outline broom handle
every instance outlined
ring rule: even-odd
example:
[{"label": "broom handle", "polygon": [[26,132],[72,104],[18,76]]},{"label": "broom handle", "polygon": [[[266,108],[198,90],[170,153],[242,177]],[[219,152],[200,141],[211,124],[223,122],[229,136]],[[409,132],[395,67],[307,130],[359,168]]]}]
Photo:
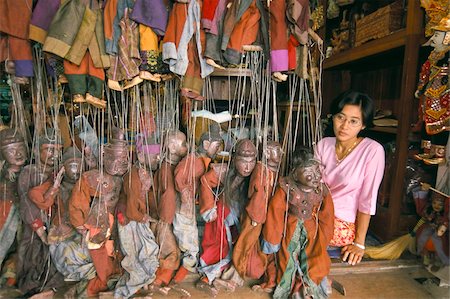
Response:
[{"label": "broom handle", "polygon": [[420,183],[425,189],[429,189],[439,194],[448,198],[450,198],[450,196],[432,187],[425,183]]}]

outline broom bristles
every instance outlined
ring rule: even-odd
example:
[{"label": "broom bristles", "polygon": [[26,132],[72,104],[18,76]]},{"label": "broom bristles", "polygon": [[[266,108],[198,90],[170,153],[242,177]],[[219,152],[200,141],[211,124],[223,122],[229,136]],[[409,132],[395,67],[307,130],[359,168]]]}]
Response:
[{"label": "broom bristles", "polygon": [[374,247],[368,246],[365,251],[365,255],[373,259],[387,259],[391,260],[398,259],[405,249],[411,246],[411,243],[414,243],[415,238],[409,234],[400,237],[392,241],[381,246]]}]

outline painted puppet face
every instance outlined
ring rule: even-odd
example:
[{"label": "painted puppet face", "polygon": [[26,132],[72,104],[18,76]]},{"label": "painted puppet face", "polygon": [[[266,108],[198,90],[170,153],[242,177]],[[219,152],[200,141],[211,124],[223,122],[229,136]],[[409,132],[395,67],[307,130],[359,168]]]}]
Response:
[{"label": "painted puppet face", "polygon": [[53,144],[45,144],[41,146],[40,155],[40,160],[41,162],[47,164],[45,165],[52,166],[56,164],[54,163],[57,163],[62,147],[61,145]]},{"label": "painted puppet face", "polygon": [[74,159],[69,159],[64,162],[65,171],[64,175],[64,179],[69,181],[70,182],[76,182],[80,177],[82,170],[83,161],[79,158],[72,158]]},{"label": "painted puppet face", "polygon": [[111,175],[115,175],[119,176],[123,175],[127,172],[128,168],[128,153],[125,151],[120,151],[118,152],[113,152],[107,155],[105,151],[104,163],[104,167],[106,172]]},{"label": "painted puppet face", "polygon": [[318,187],[319,187],[322,176],[321,175],[319,163],[314,163],[314,164],[304,167],[297,167],[294,173],[294,179],[299,183],[305,187],[314,189]]},{"label": "painted puppet face", "polygon": [[7,163],[10,165],[19,166],[23,166],[25,163],[27,159],[27,151],[24,143],[23,142],[19,142],[17,143],[10,144],[8,145],[3,147],[2,150],[2,155]]},{"label": "painted puppet face", "polygon": [[237,156],[235,159],[235,168],[239,176],[246,177],[250,176],[256,164],[256,157],[245,157]]}]

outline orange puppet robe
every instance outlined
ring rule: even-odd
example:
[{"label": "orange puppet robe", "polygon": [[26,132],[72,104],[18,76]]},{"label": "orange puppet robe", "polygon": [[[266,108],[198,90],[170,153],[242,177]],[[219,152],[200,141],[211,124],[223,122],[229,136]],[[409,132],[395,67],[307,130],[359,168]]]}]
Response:
[{"label": "orange puppet robe", "polygon": [[202,242],[202,254],[200,258],[200,266],[199,271],[208,277],[209,282],[212,282],[215,278],[219,276],[222,271],[229,263],[231,259],[232,240],[229,239],[231,232],[229,226],[233,224],[226,220],[231,211],[224,202],[223,193],[220,194],[217,201],[214,190],[220,186],[219,177],[215,169],[211,169],[202,176],[199,194],[200,213],[204,216],[208,212],[215,208],[217,213],[217,219],[210,221],[205,217],[206,222]]},{"label": "orange puppet robe", "polygon": [[[199,184],[200,178],[208,168],[211,159],[205,156],[198,155],[197,153],[191,153],[180,161],[176,167],[174,172],[175,184],[175,188],[180,194],[180,200],[177,200],[177,207],[173,223],[173,231],[182,254],[182,266],[173,280],[179,282],[183,280],[188,271],[195,272],[198,260],[199,248],[198,231],[195,214],[195,200]],[[184,203],[181,195],[186,192],[189,196],[189,201]]]},{"label": "orange puppet robe", "polygon": [[[233,263],[241,278],[248,277],[254,279],[258,279],[263,275],[267,265],[267,256],[261,250],[259,242],[259,237],[262,231],[262,227],[266,220],[267,209],[274,185],[276,173],[272,171],[265,165],[260,162],[258,162],[253,171],[250,180],[248,195],[249,201],[246,208],[246,212],[243,216],[241,231],[238,239],[233,251]],[[252,220],[256,222],[256,227],[251,224]]]},{"label": "orange puppet robe", "polygon": [[156,274],[156,282],[168,285],[173,276],[176,269],[177,270],[180,264],[180,252],[173,233],[172,223],[175,214],[177,193],[175,189],[174,175],[175,165],[170,164],[167,160],[164,160],[159,169],[155,175],[155,187],[157,190],[157,197],[159,221],[156,230],[156,238],[157,242],[160,247],[159,258],[159,268]]},{"label": "orange puppet robe", "polygon": [[[102,174],[105,178],[109,178],[108,184],[113,185],[111,190],[109,190],[109,194],[102,194],[101,188],[97,188],[97,184],[91,184],[100,178],[98,184],[102,184],[100,172],[96,169],[84,173],[74,187],[69,202],[70,223],[75,227],[85,226],[91,209],[91,201],[96,197],[110,195],[110,192],[119,194],[121,186],[121,178],[113,177],[106,173]],[[87,296],[94,296],[103,291],[108,290],[107,283],[109,278],[114,272],[114,265],[112,256],[113,252],[113,240],[107,239],[99,249],[89,249],[90,254],[96,270],[97,275],[89,281],[87,288]],[[113,226],[113,217],[110,210],[108,212],[108,224],[104,223],[99,223],[99,227],[109,224],[110,228]],[[91,232],[96,228],[90,228]]]},{"label": "orange puppet robe", "polygon": [[[266,253],[271,253],[267,249],[266,244],[273,248],[280,247],[277,254],[278,260],[277,287],[273,296],[283,298],[289,296],[293,289],[298,292],[302,284],[306,285],[306,290],[309,295],[317,296],[318,286],[321,282],[329,273],[331,262],[326,250],[329,242],[333,236],[334,224],[334,209],[331,196],[327,188],[322,186],[322,195],[317,195],[323,197],[322,203],[314,205],[311,219],[301,220],[288,211],[289,207],[288,199],[291,200],[298,195],[305,196],[305,193],[295,193],[295,191],[291,191],[288,198],[284,188],[291,190],[292,187],[281,180],[280,185],[276,190],[274,195],[270,202],[268,212],[267,219],[263,231],[264,242],[263,246]],[[303,277],[299,278],[298,267],[302,269]],[[306,247],[301,249],[305,244],[302,242],[306,242]]]}]

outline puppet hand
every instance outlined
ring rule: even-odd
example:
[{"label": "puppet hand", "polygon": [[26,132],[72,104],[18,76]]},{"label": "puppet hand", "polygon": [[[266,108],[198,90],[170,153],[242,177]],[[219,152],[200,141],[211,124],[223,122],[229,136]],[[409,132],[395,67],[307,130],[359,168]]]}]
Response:
[{"label": "puppet hand", "polygon": [[343,247],[341,251],[342,257],[343,255],[342,259],[345,263],[346,260],[350,265],[355,265],[361,262],[362,258],[363,258],[365,246],[355,243],[354,243]]},{"label": "puppet hand", "polygon": [[63,166],[62,166],[57,175],[54,181],[53,187],[55,188],[59,188],[65,171],[65,167]]}]

